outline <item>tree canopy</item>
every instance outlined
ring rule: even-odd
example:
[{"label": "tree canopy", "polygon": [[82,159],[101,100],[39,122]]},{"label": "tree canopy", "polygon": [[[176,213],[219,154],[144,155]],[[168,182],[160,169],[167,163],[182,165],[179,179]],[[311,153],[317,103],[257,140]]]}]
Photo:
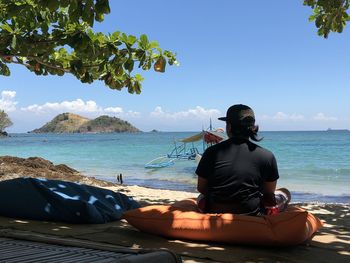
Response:
[{"label": "tree canopy", "polygon": [[175,53],[161,49],[156,41],[149,41],[146,35],[142,35],[138,38],[118,31],[107,34],[92,31],[95,22],[102,22],[106,14],[110,13],[109,0],[102,0],[0,0],[0,75],[10,76],[10,70],[7,64],[12,63],[23,65],[33,72],[38,75],[58,75],[71,74],[84,83],[91,83],[96,80],[102,80],[109,88],[119,90],[126,87],[129,93],[141,93],[142,76],[133,69],[137,67],[143,70],[149,70],[153,67],[155,71],[164,72],[166,63],[172,65],[177,63]]},{"label": "tree canopy", "polygon": [[0,133],[2,133],[5,129],[9,127],[13,124],[8,115],[4,110],[0,110]]},{"label": "tree canopy", "polygon": [[336,32],[341,33],[346,25],[346,22],[350,20],[350,17],[347,12],[349,8],[349,0],[304,0],[304,5],[310,6],[314,12],[309,18],[310,21],[315,21],[315,24],[318,29],[318,34],[323,37],[327,38],[330,32]]}]

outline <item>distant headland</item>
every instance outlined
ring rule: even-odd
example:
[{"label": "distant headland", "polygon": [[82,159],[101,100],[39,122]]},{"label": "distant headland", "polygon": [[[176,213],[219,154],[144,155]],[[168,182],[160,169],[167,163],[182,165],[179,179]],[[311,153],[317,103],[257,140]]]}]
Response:
[{"label": "distant headland", "polygon": [[325,131],[350,131],[347,129],[335,129],[329,128]]},{"label": "distant headland", "polygon": [[58,115],[49,122],[40,128],[32,130],[28,133],[104,133],[119,132],[117,133],[126,132],[132,132],[130,133],[140,132],[140,130],[129,123],[128,122],[115,117],[111,117],[106,115],[101,116],[94,119],[89,119],[76,114],[70,113],[63,113]]}]

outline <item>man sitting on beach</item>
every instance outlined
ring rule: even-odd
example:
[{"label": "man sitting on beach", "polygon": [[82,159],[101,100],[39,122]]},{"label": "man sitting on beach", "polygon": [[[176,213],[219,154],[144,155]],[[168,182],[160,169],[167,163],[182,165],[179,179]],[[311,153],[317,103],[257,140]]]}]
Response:
[{"label": "man sitting on beach", "polygon": [[286,189],[282,189],[276,190],[277,180],[279,176],[276,160],[273,153],[248,140],[260,141],[257,136],[258,128],[255,124],[255,118],[253,110],[246,105],[238,104],[230,107],[227,111],[226,117],[218,118],[226,122],[226,131],[229,139],[208,148],[204,153],[196,170],[198,177],[198,182],[197,189],[201,194],[198,200],[199,209],[204,212],[213,213],[231,213],[249,215],[275,214],[284,210],[287,206],[290,200],[290,192]]}]

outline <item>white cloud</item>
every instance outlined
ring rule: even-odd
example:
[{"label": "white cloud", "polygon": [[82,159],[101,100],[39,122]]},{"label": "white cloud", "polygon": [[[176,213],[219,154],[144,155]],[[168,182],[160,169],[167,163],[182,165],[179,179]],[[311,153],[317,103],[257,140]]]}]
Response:
[{"label": "white cloud", "polygon": [[284,120],[289,119],[289,116],[286,114],[282,112],[277,112],[272,118],[272,119],[279,120]]},{"label": "white cloud", "polygon": [[185,111],[173,112],[174,113],[169,112],[165,112],[160,106],[157,106],[154,111],[150,113],[151,117],[157,118],[168,119],[176,120],[183,119],[191,119],[195,118],[204,119],[208,119],[211,117],[215,117],[220,115],[220,111],[216,109],[204,109],[203,107],[197,106],[197,107],[193,109],[189,109]]},{"label": "white cloud", "polygon": [[336,117],[328,116],[323,113],[317,113],[313,118],[314,120],[321,121],[336,121],[339,119]]},{"label": "white cloud", "polygon": [[27,112],[43,115],[50,114],[50,115],[54,114],[58,114],[64,112],[69,112],[79,114],[83,114],[88,115],[91,117],[104,114],[115,115],[121,117],[139,117],[140,113],[139,112],[128,110],[130,111],[125,112],[122,107],[109,107],[103,108],[96,103],[96,102],[91,100],[87,101],[83,101],[82,99],[75,99],[77,100],[69,101],[56,102],[52,103],[48,102],[41,105],[35,104],[20,108],[22,111]]},{"label": "white cloud", "polygon": [[298,114],[292,113],[294,114],[287,114],[283,112],[277,112],[276,114],[272,116],[266,115],[262,115],[260,118],[263,120],[269,120],[284,121],[288,120],[297,121],[305,120],[305,119],[304,115]]},{"label": "white cloud", "polygon": [[123,108],[119,107],[106,107],[108,108],[104,108],[103,111],[105,113],[112,113],[116,115],[132,117],[139,117],[141,115],[140,112],[132,111],[130,110],[126,112],[124,112]]},{"label": "white cloud", "polygon": [[1,92],[0,107],[0,109],[5,111],[8,112],[14,111],[16,110],[16,106],[17,102],[14,100],[16,95],[16,93],[15,91],[11,91],[5,90]]},{"label": "white cloud", "polygon": [[141,115],[141,113],[139,112],[129,110],[126,114],[127,116],[134,117],[140,117]]},{"label": "white cloud", "polygon": [[110,113],[114,113],[119,114],[123,113],[123,109],[120,107],[108,107],[104,109],[104,112]]},{"label": "white cloud", "polygon": [[57,102],[53,103],[48,102],[42,105],[40,105],[34,104],[27,107],[24,107],[20,109],[23,111],[27,111],[37,113],[59,112],[70,112],[93,113],[102,111],[102,109],[101,108],[97,106],[96,102],[90,100],[85,102],[80,99],[76,99],[78,100],[70,101],[65,101],[58,103]]}]

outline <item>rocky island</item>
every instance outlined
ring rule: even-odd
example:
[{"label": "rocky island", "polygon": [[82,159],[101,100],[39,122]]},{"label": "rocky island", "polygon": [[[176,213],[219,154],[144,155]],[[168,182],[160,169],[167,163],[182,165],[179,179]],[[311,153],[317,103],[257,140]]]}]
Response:
[{"label": "rocky island", "polygon": [[139,132],[141,131],[126,121],[122,120],[118,118],[105,115],[96,118],[92,120],[73,113],[63,113],[58,115],[52,120],[40,128],[30,131],[30,133],[95,133],[128,132]]}]

